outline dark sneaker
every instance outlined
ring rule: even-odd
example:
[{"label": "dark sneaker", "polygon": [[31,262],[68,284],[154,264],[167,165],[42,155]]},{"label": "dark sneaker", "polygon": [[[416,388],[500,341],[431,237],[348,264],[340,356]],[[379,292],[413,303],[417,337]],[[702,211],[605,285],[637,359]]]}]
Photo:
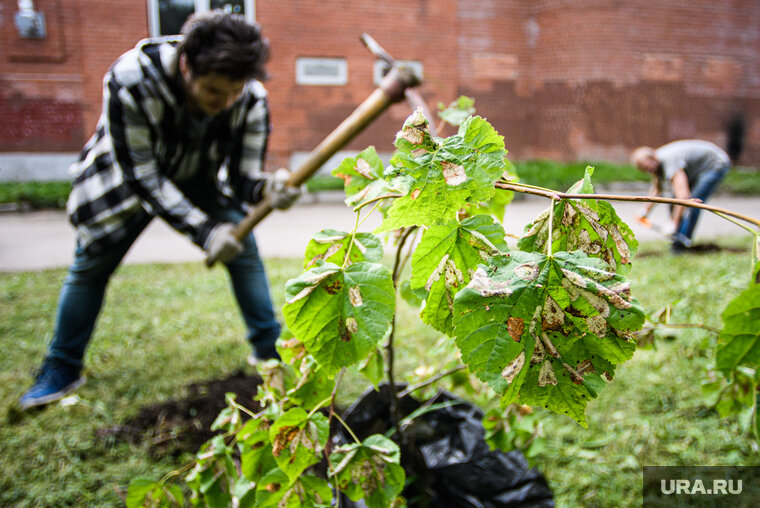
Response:
[{"label": "dark sneaker", "polygon": [[85,383],[86,378],[80,375],[79,371],[74,368],[51,361],[46,361],[40,371],[33,386],[23,395],[19,401],[19,405],[21,409],[26,409],[47,404],[61,399],[67,394],[81,386]]}]

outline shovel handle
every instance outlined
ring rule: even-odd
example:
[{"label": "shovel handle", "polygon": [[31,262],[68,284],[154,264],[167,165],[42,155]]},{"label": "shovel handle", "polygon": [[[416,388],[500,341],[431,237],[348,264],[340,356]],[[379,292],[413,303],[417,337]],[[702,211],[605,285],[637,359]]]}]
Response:
[{"label": "shovel handle", "polygon": [[[421,81],[420,76],[408,67],[394,67],[384,78],[377,89],[363,102],[334,130],[310,153],[306,159],[292,174],[288,184],[295,187],[299,186],[307,180],[332,156],[347,144],[392,104],[404,99],[407,88],[419,85]],[[260,221],[274,210],[266,197],[249,211],[247,215],[234,227],[233,233],[241,242]]]}]

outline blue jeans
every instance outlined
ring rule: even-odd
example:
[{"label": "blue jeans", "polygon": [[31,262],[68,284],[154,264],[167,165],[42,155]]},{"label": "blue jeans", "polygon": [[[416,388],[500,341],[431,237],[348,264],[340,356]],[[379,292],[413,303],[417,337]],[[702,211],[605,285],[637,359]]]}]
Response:
[{"label": "blue jeans", "polygon": [[[93,332],[104,298],[108,281],[130,247],[153,218],[146,215],[145,219],[131,230],[120,243],[100,254],[90,254],[77,245],[75,258],[64,281],[59,300],[54,334],[48,349],[48,359],[65,363],[78,369],[82,368],[85,350]],[[231,281],[232,288],[248,331],[248,339],[255,351],[256,356],[262,358],[278,358],[275,343],[280,333],[280,326],[275,317],[264,266],[258,252],[254,236],[252,232],[243,242],[244,251],[226,265]],[[228,222],[237,222],[244,216],[238,210],[206,202],[202,208],[215,219]]]},{"label": "blue jeans", "polygon": [[[713,194],[729,169],[729,165],[723,165],[700,175],[691,188],[691,197],[702,200],[704,203]],[[699,208],[687,208],[683,214],[676,233],[676,238],[682,238],[691,239],[701,211]]]}]

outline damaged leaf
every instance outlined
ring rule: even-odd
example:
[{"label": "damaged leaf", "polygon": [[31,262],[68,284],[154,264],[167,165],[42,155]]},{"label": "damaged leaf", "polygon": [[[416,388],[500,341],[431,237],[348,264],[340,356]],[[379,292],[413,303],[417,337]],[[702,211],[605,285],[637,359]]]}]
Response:
[{"label": "damaged leaf", "polygon": [[269,430],[269,437],[273,448],[272,453],[279,468],[291,479],[297,478],[306,468],[320,460],[321,453],[327,442],[329,432],[327,418],[321,413],[317,412],[310,414],[300,407],[296,407],[287,411],[274,422]]},{"label": "damaged leaf", "polygon": [[423,321],[443,333],[453,335],[452,315],[454,295],[471,281],[470,270],[490,257],[507,251],[504,230],[491,216],[479,215],[465,219],[460,223],[453,221],[437,226],[431,227],[425,231],[412,257],[412,272],[410,286],[417,296],[426,300],[421,315]]},{"label": "damaged leaf", "polygon": [[[488,265],[481,265],[466,288],[456,295],[454,303],[454,330],[463,361],[474,374],[502,395],[502,403],[507,404],[518,400],[524,404],[541,406],[570,416],[585,425],[585,405],[595,394],[602,375],[613,376],[614,366],[631,358],[636,347],[629,335],[643,326],[645,319],[644,312],[631,297],[629,284],[622,276],[606,271],[605,263],[578,252],[557,252],[552,258],[539,253],[514,252],[492,258]],[[523,321],[521,341],[516,341],[517,320]]]},{"label": "damaged leaf", "polygon": [[328,374],[332,375],[341,368],[363,361],[389,333],[395,310],[395,293],[390,272],[383,265],[365,262],[359,262],[342,269],[332,263],[324,263],[287,282],[286,287],[286,302],[283,308],[283,316],[288,327]]},{"label": "damaged leaf", "polygon": [[351,244],[349,259],[352,264],[361,261],[377,262],[381,260],[383,255],[383,248],[381,240],[371,233],[357,233],[352,240],[352,234],[332,229],[325,229],[314,235],[307,246],[304,258],[304,270],[315,266],[320,262],[326,262],[343,265],[347,250]]},{"label": "damaged leaf", "polygon": [[332,500],[332,490],[327,481],[312,475],[302,475],[293,479],[280,469],[273,469],[264,476],[256,487],[255,506],[260,507],[295,508],[301,507],[314,508],[328,506]]},{"label": "damaged leaf", "polygon": [[[386,180],[384,176],[384,164],[377,154],[374,147],[369,147],[355,157],[350,157],[343,160],[340,166],[332,171],[332,175],[341,178],[344,182],[344,190],[347,196],[345,202],[349,207],[356,207],[368,202],[382,198],[404,195],[410,191],[408,178],[402,177],[391,178]],[[380,209],[385,213],[392,203],[388,202],[383,204]]]},{"label": "damaged leaf", "polygon": [[749,287],[741,293],[728,304],[722,314],[723,326],[720,333],[719,342],[716,355],[716,366],[727,375],[739,366],[748,366],[755,369],[760,368],[760,284],[751,283]]},{"label": "damaged leaf", "polygon": [[396,199],[389,210],[387,216],[377,231],[388,231],[408,226],[441,224],[453,220],[460,209],[468,204],[475,205],[488,200],[494,193],[493,184],[507,168],[503,138],[481,117],[471,117],[462,123],[457,134],[444,139],[430,137],[426,123],[420,123],[421,112],[417,111],[408,119],[396,142],[397,149],[384,176],[389,180],[401,176],[406,177],[409,184],[409,194]]},{"label": "damaged leaf", "polygon": [[[617,215],[612,205],[605,201],[599,201],[591,199],[575,200],[561,199],[554,205],[552,231],[552,252],[561,251],[574,251],[579,250],[590,256],[599,258],[605,261],[611,270],[620,273],[627,273],[633,256],[638,248],[638,244],[632,231]],[[517,244],[519,248],[527,252],[546,252],[549,232],[549,214],[547,210],[526,227],[526,231]],[[570,189],[585,193],[594,193],[589,180],[594,168],[587,168],[586,178]]]},{"label": "damaged leaf", "polygon": [[400,495],[405,483],[405,473],[400,464],[400,452],[398,446],[392,441],[380,435],[371,435],[361,443],[354,443],[337,447],[330,456],[330,461],[334,469],[329,473],[337,482],[338,488],[353,501],[363,499],[365,504],[370,508],[385,508],[392,505],[393,501]]}]

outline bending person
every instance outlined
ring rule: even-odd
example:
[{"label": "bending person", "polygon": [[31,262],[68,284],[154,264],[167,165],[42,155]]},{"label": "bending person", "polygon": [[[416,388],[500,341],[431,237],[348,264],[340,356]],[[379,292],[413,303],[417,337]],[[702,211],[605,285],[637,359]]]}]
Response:
[{"label": "bending person", "polygon": [[243,218],[246,203],[256,203],[267,197],[274,208],[288,208],[301,192],[286,185],[290,172],[283,168],[272,174],[262,173],[270,126],[266,91],[261,82],[269,48],[258,27],[248,23],[240,16],[211,11],[189,18],[180,36],[142,41],[113,64],[104,79],[103,110],[96,131],[72,168],[74,180],[67,207],[70,220],[76,229],[75,257],[60,292],[54,333],[35,384],[20,398],[20,407],[27,408],[55,401],[85,382],[81,374],[84,355],[103,301],[108,281],[131,245],[156,215],[205,251],[209,261],[226,264],[253,351],[248,363],[279,356],[274,345],[280,333],[269,294],[267,277],[252,233],[241,242],[232,234],[233,224]]},{"label": "bending person", "polygon": [[[656,149],[644,146],[636,149],[631,156],[631,162],[640,170],[649,173],[652,177],[650,196],[658,196],[662,194],[665,181],[669,184],[676,199],[698,199],[704,202],[714,193],[732,165],[729,156],[715,144],[701,140],[680,140],[671,142]],[[679,252],[691,246],[691,239],[700,214],[700,209],[675,206],[672,211],[671,222],[665,229],[671,235],[673,251]],[[642,213],[646,217],[655,203],[649,203]]]}]

